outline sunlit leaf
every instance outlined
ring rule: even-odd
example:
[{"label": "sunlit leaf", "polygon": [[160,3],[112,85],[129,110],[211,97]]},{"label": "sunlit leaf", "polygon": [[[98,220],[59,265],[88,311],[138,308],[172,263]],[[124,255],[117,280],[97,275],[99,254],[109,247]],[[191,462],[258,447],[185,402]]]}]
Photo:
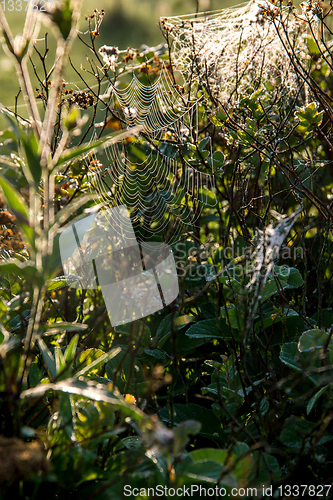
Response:
[{"label": "sunlit leaf", "polygon": [[142,126],[138,126],[122,131],[118,132],[114,132],[102,138],[87,144],[87,143],[77,147],[73,147],[62,155],[57,162],[55,166],[58,170],[61,165],[63,165],[72,159],[100,149],[101,148],[106,148],[113,144],[121,141],[132,135],[136,135],[142,130]]}]

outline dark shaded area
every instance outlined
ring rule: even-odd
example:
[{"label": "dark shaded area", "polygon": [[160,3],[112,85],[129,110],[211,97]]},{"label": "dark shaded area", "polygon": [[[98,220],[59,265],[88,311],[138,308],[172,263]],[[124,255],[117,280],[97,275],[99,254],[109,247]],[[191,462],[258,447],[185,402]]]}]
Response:
[{"label": "dark shaded area", "polygon": [[133,11],[131,18],[125,13],[122,6],[119,5],[111,10],[107,10],[103,23],[103,28],[101,31],[101,44],[115,45],[122,49],[125,49],[130,46],[134,48],[139,48],[142,44],[153,45],[163,42],[163,37],[159,29],[157,21],[154,29],[151,24],[147,24],[147,18],[140,13],[140,9],[137,11]]}]

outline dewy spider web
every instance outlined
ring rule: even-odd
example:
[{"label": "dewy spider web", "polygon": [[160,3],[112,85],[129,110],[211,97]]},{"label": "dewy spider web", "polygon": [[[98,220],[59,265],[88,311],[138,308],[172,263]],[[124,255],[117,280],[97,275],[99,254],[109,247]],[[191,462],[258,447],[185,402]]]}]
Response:
[{"label": "dewy spider web", "polygon": [[274,262],[278,257],[279,251],[284,240],[296,221],[302,210],[300,206],[294,213],[288,216],[279,214],[273,210],[269,211],[277,219],[278,223],[275,227],[272,223],[267,226],[264,231],[257,229],[257,233],[255,239],[255,246],[250,260],[251,264],[250,269],[250,280],[246,288],[254,293],[249,307],[251,312],[247,320],[246,331],[249,333],[259,302],[265,284],[269,276],[273,269]]},{"label": "dewy spider web", "polygon": [[170,243],[178,240],[183,230],[191,231],[204,206],[215,206],[215,201],[213,177],[200,171],[200,161],[194,165],[189,163],[187,157],[186,144],[193,141],[197,134],[196,126],[197,118],[197,100],[190,101],[178,92],[171,83],[171,78],[164,67],[160,76],[151,86],[143,85],[134,75],[131,83],[126,88],[110,87],[109,91],[110,101],[118,115],[128,127],[141,126],[143,140],[131,138],[120,145],[114,145],[106,150],[107,167],[99,168],[93,172],[93,183],[104,204],[111,206],[124,204],[130,209],[132,222],[140,241],[155,239],[157,233]]},{"label": "dewy spider web", "polygon": [[193,101],[187,101],[185,97],[181,96],[171,84],[171,77],[163,67],[161,75],[152,85],[148,86],[143,85],[134,74],[132,80],[128,87],[122,88],[110,87],[110,91],[117,99],[122,109],[127,127],[139,126],[143,126],[143,132],[154,136],[168,127],[181,122],[184,115],[190,112],[195,112],[197,105],[197,100]]},{"label": "dewy spider web", "polygon": [[178,17],[160,18],[161,28],[166,38],[173,41],[172,59],[175,66],[187,82],[194,80],[209,89],[211,96],[224,102],[235,103],[242,94],[268,86],[283,85],[289,92],[298,88],[297,79],[292,65],[283,45],[289,46],[289,42],[303,52],[305,47],[302,35],[305,23],[287,9],[279,9],[273,4],[265,0],[253,0],[246,4],[216,12]]}]

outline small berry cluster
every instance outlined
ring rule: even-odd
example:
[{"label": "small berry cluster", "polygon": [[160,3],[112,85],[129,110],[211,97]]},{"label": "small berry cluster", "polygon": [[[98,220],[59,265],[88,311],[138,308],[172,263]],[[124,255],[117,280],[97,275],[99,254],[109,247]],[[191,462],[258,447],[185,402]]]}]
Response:
[{"label": "small berry cluster", "polygon": [[140,51],[138,49],[134,50],[130,47],[128,47],[126,56],[124,56],[122,60],[123,60],[124,63],[128,63],[128,62],[133,60],[136,57],[140,55]]},{"label": "small berry cluster", "polygon": [[42,88],[41,89],[37,88],[34,90],[39,93],[38,94],[36,97],[37,99],[41,99],[45,101],[47,101],[46,94],[47,91],[51,85],[51,81],[49,80],[47,80],[45,84],[42,84]]},{"label": "small berry cluster", "polygon": [[151,61],[152,64],[149,64],[146,62],[141,65],[139,69],[139,73],[143,74],[147,74],[148,76],[157,77],[159,76],[162,66],[162,62],[160,58],[156,57],[154,57]]},{"label": "small berry cluster", "polygon": [[72,104],[75,104],[81,108],[86,110],[88,107],[93,106],[94,102],[94,98],[92,94],[88,92],[69,90],[65,90],[65,92],[64,92],[66,96],[71,96],[66,100],[68,101],[70,107]]},{"label": "small berry cluster", "polygon": [[0,196],[0,258],[5,257],[11,256],[17,252],[21,251],[25,248],[24,244],[21,239],[19,227],[14,224],[15,220],[15,217],[7,211],[4,207],[3,199]]}]

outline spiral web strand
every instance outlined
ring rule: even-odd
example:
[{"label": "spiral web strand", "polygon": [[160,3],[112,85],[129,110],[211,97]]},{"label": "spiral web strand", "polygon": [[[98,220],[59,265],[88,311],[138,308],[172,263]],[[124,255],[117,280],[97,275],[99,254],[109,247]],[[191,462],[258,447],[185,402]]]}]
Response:
[{"label": "spiral web strand", "polygon": [[178,240],[184,230],[191,231],[204,206],[215,206],[215,201],[213,177],[200,171],[200,163],[193,165],[186,160],[186,144],[194,141],[197,135],[196,125],[197,121],[197,100],[188,100],[175,89],[167,72],[164,67],[161,75],[151,86],[144,86],[134,75],[131,83],[125,88],[109,87],[110,102],[127,127],[141,126],[143,140],[132,138],[124,143],[111,146],[105,151],[107,168],[104,160],[101,168],[92,172],[95,189],[106,205],[113,206],[125,204],[131,212],[131,220],[141,242],[156,238],[157,233],[170,243]]}]

